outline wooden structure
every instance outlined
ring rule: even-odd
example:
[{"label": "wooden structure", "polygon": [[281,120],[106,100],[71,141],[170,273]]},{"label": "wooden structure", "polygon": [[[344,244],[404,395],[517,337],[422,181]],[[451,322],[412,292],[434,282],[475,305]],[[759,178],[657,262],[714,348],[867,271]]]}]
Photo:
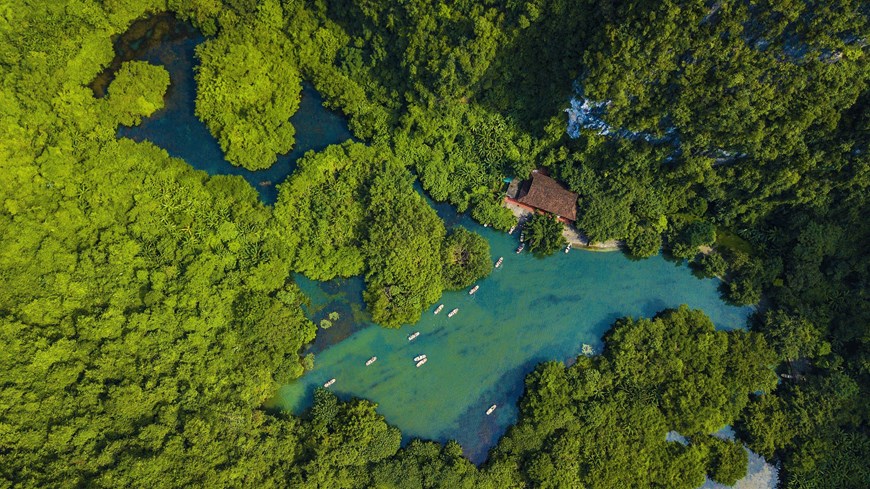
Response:
[{"label": "wooden structure", "polygon": [[562,220],[572,222],[576,221],[578,194],[570,191],[557,181],[535,170],[531,175],[531,179],[520,183],[512,182],[508,190],[507,200],[534,211],[544,211],[557,215]]}]

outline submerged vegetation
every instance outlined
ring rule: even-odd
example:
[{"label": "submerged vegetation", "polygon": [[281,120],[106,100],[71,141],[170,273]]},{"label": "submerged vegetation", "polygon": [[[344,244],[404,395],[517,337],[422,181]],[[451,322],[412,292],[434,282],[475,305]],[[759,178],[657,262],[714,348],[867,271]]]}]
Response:
[{"label": "submerged vegetation", "polygon": [[[870,448],[867,428],[869,227],[868,11],[859,1],[767,2],[541,0],[510,2],[155,0],[136,2],[28,0],[7,8],[0,26],[0,189],[0,331],[2,382],[0,393],[0,477],[6,485],[29,487],[77,486],[510,487],[697,486],[706,474],[723,483],[733,482],[746,467],[736,444],[709,437],[724,424],[733,424],[748,447],[781,463],[784,487],[867,487]],[[311,369],[315,360],[298,354],[318,330],[299,309],[305,298],[290,277],[294,271],[319,280],[363,274],[366,302],[375,321],[393,327],[412,322],[447,289],[464,287],[490,271],[491,258],[480,236],[446,227],[413,187],[414,174],[428,193],[499,229],[509,229],[515,219],[501,204],[503,178],[524,177],[541,165],[580,194],[577,226],[592,240],[621,239],[634,256],[654,255],[662,244],[709,275],[723,276],[723,297],[743,305],[766,301],[746,332],[716,333],[703,313],[679,308],[652,319],[620,320],[608,335],[605,353],[569,366],[547,362],[529,375],[518,421],[479,470],[462,457],[459,445],[414,441],[400,449],[401,436],[365,399],[342,402],[320,389],[310,412],[301,418],[263,408],[277,386]],[[161,108],[170,80],[164,68],[136,60],[121,64],[102,99],[88,87],[113,60],[112,40],[138,18],[170,11],[210,37],[199,49],[197,112],[235,165],[262,169],[292,147],[301,80],[310,80],[331,108],[341,110],[358,140],[305,156],[271,208],[239,177],[208,177],[149,143],[115,138],[117,126],[135,124]],[[565,109],[572,95],[596,103],[608,128],[580,128],[577,139],[567,137]],[[689,438],[686,446],[665,441],[671,429]]]}]

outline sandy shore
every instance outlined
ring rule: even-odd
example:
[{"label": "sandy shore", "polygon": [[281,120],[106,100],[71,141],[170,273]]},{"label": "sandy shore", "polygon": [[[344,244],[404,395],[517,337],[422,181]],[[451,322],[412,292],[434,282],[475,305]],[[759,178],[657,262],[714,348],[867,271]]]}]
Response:
[{"label": "sandy shore", "polygon": [[[565,224],[563,231],[563,235],[568,243],[574,248],[585,249],[591,251],[616,251],[620,249],[623,243],[616,240],[610,240],[603,242],[590,243],[588,239],[572,225]],[[520,224],[524,223],[532,214],[530,211],[510,202],[505,201],[503,205],[509,209],[517,218]]]}]

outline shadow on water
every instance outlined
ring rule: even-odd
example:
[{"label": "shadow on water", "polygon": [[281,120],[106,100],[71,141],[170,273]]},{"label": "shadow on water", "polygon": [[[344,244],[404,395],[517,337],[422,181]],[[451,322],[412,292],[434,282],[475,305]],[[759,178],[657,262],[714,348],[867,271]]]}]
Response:
[{"label": "shadow on water", "polygon": [[203,122],[195,116],[196,83],[194,77],[194,70],[198,63],[195,57],[196,46],[205,41],[205,37],[191,25],[168,14],[162,14],[134,23],[128,31],[115,40],[116,57],[108,69],[99,75],[91,86],[97,96],[104,93],[114,74],[124,61],[139,60],[162,66],[169,72],[171,83],[164,98],[165,107],[133,127],[119,127],[118,136],[140,141],[147,140],[166,150],[171,156],[181,158],[193,167],[213,175],[240,175],[257,190],[264,203],[273,204],[277,199],[276,185],[282,182],[295,170],[297,160],[309,151],[317,151],[353,138],[343,117],[326,109],[322,104],[322,98],[310,84],[303,82],[299,110],[289,119],[296,130],[295,145],[290,153],[278,156],[277,162],[266,170],[250,171],[233,165],[226,161],[222,150]]}]

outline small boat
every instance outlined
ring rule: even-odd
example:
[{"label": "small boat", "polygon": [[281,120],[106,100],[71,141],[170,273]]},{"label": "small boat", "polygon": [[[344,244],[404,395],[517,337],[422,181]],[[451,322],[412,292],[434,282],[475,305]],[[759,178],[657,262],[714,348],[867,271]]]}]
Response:
[{"label": "small boat", "polygon": [[423,354],[415,357],[414,358],[414,362],[418,362],[428,357],[426,356],[428,355]]},{"label": "small boat", "polygon": [[417,338],[420,334],[419,330],[418,332],[414,332],[414,333],[408,336],[408,341],[412,341]]},{"label": "small boat", "polygon": [[323,385],[324,388],[327,388],[333,385],[336,381],[336,380],[337,379],[333,378],[331,379],[325,383]]},{"label": "small boat", "polygon": [[520,238],[519,237],[520,242],[524,242],[524,237],[525,239],[524,233],[521,233]]},{"label": "small boat", "polygon": [[372,364],[376,361],[377,361],[377,357],[375,355],[365,362],[366,367],[367,366],[369,366]]},{"label": "small boat", "polygon": [[469,291],[469,295],[472,295],[479,290],[480,286],[479,285],[476,285]]},{"label": "small boat", "polygon": [[497,406],[498,405],[494,404],[488,408],[486,412],[486,415],[490,415],[496,410]]},{"label": "small boat", "polygon": [[509,234],[511,234],[516,230],[516,226],[512,226],[509,231]]},{"label": "small boat", "polygon": [[517,254],[521,253],[524,249],[524,243],[522,244],[520,244],[516,251]]},{"label": "small boat", "polygon": [[489,224],[487,223],[483,225],[484,228],[489,227]]},{"label": "small boat", "polygon": [[268,180],[264,180],[259,182],[259,186],[263,187],[267,187],[272,185],[272,182]]},{"label": "small boat", "polygon": [[566,247],[564,251],[566,253],[568,253],[571,249],[571,244],[569,243]]},{"label": "small boat", "polygon": [[499,268],[502,264],[503,262],[503,257],[499,257],[499,258],[495,264],[495,268]]},{"label": "small boat", "polygon": [[426,358],[424,357],[416,363],[416,367],[418,368],[420,367],[427,362],[428,358]]},{"label": "small boat", "polygon": [[442,311],[444,307],[444,304],[440,304],[434,311],[434,315],[435,313],[436,315]]},{"label": "small boat", "polygon": [[452,317],[457,313],[459,309],[457,308],[456,308],[449,312],[448,317],[448,318]]}]

